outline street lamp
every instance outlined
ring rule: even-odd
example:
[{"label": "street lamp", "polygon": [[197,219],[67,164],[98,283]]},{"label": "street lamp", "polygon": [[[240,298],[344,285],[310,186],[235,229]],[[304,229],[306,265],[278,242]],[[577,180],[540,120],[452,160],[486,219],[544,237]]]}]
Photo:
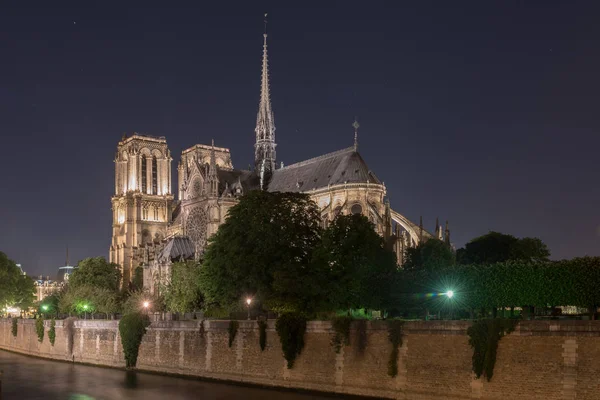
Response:
[{"label": "street lamp", "polygon": [[43,306],[42,304],[42,309],[45,313],[48,309],[48,305],[44,304]]},{"label": "street lamp", "polygon": [[85,304],[83,306],[85,319],[87,319],[87,312],[88,306],[89,305]]},{"label": "street lamp", "polygon": [[143,303],[143,307],[146,313],[148,312],[148,310],[150,303],[148,301],[144,301]]},{"label": "street lamp", "polygon": [[452,290],[448,290],[446,293],[446,294],[448,298],[452,298],[454,296],[454,292]]},{"label": "street lamp", "polygon": [[251,319],[250,314],[250,307],[252,300],[251,298],[247,298],[246,301],[248,309],[248,320],[250,320]]}]

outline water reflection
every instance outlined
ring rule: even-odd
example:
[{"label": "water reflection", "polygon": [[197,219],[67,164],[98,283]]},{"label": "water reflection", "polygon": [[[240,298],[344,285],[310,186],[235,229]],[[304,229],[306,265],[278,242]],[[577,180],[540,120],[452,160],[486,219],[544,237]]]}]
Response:
[{"label": "water reflection", "polygon": [[66,400],[100,400],[117,399],[150,400],[182,400],[186,399],[221,400],[239,399],[260,400],[280,399],[284,400],[331,399],[331,397],[295,393],[230,385],[127,371],[73,364],[64,362],[48,361],[0,351],[0,370],[4,371],[1,388],[2,392],[1,400],[23,399]]}]

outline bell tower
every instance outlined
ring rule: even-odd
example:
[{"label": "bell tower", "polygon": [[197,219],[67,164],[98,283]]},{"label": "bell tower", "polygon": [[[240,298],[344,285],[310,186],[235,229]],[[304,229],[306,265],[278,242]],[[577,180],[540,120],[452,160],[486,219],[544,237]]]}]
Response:
[{"label": "bell tower", "polygon": [[110,261],[120,265],[123,278],[123,286],[127,285],[131,281],[133,272],[137,265],[133,265],[133,257],[135,252],[140,246],[144,246],[155,241],[160,241],[165,237],[167,225],[170,221],[173,197],[171,190],[171,155],[164,137],[153,137],[135,133],[129,137],[124,136],[118,144],[115,159],[115,195],[111,198],[113,217],[113,232],[110,250]]}]

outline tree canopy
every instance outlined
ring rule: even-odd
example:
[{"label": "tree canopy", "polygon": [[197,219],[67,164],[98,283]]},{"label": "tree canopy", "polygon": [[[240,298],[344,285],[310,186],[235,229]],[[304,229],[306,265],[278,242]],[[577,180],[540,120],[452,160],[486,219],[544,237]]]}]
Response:
[{"label": "tree canopy", "polygon": [[94,257],[92,258],[87,258],[79,262],[77,267],[73,272],[69,278],[69,286],[73,288],[75,287],[88,285],[93,287],[107,289],[113,291],[118,291],[120,287],[121,276],[119,264],[110,263],[103,257]]},{"label": "tree canopy", "polygon": [[33,305],[35,288],[33,280],[25,275],[22,274],[21,271],[14,261],[10,260],[5,253],[0,252],[0,310],[10,306],[19,307],[23,309]]},{"label": "tree canopy", "polygon": [[511,235],[494,232],[490,232],[487,234],[473,239],[465,245],[465,247],[457,251],[457,261],[462,264],[489,264],[514,260],[529,261],[533,262],[538,261],[547,261],[550,255],[548,248],[539,238],[517,238]]},{"label": "tree canopy", "polygon": [[455,264],[456,258],[454,251],[447,244],[440,240],[436,239],[430,239],[419,244],[418,246],[409,248],[406,251],[406,257],[403,266],[404,270],[435,270],[449,267]]},{"label": "tree canopy", "polygon": [[394,277],[397,271],[397,267],[395,254],[385,248],[384,240],[375,230],[375,226],[363,215],[341,215],[336,218],[323,233],[322,239],[315,251],[314,262],[312,268],[316,269],[327,282],[324,304],[329,303],[329,308],[340,309],[358,308],[379,309],[386,308],[389,303],[389,295]]},{"label": "tree canopy", "polygon": [[229,210],[228,218],[210,240],[205,253],[201,273],[201,290],[208,306],[213,304],[232,309],[241,308],[243,299],[248,296],[272,309],[300,308],[308,307],[306,292],[311,293],[314,285],[320,284],[314,279],[314,270],[309,267],[313,250],[321,235],[319,210],[306,194],[294,193],[272,193],[261,191],[253,191],[242,197],[238,203]]},{"label": "tree canopy", "polygon": [[183,262],[177,262],[172,265],[171,270],[172,272],[170,281],[165,290],[165,302],[166,306],[169,311],[184,313],[193,311],[199,308],[202,303],[202,295],[200,291],[200,271],[201,267],[199,263],[194,261],[187,261]]}]

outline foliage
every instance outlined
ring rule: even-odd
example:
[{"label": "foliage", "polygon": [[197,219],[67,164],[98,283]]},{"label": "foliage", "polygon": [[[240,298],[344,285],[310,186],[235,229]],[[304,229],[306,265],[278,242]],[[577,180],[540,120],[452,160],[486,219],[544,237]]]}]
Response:
[{"label": "foliage", "polygon": [[[59,310],[59,305],[60,299],[63,294],[63,290],[53,293],[50,295],[45,297],[40,303],[38,308],[38,312],[48,315],[49,314],[56,314]],[[45,306],[46,309],[42,308]]]},{"label": "foliage", "polygon": [[184,262],[177,262],[172,265],[172,273],[170,282],[165,291],[165,302],[166,306],[169,311],[182,313],[194,311],[199,308],[202,302],[202,296],[200,290],[200,263],[193,261],[186,261]]},{"label": "foliage", "polygon": [[[139,312],[144,312],[148,311],[159,312],[165,310],[164,300],[159,296],[150,294],[148,290],[138,290],[140,291],[127,292],[127,298],[123,302],[122,306],[122,310],[123,314],[127,314]],[[144,309],[143,305],[146,300],[149,304],[148,310]]]},{"label": "foliage", "polygon": [[259,329],[259,344],[262,352],[264,350],[266,346],[266,334],[267,322],[262,320],[258,320],[257,322]]},{"label": "foliage", "polygon": [[136,366],[139,348],[147,327],[150,325],[149,317],[145,314],[138,312],[134,312],[123,316],[119,323],[119,331],[121,338],[127,368],[133,368]]},{"label": "foliage", "polygon": [[388,374],[391,378],[397,376],[398,372],[398,362],[399,348],[402,344],[402,332],[403,320],[388,320],[388,338],[392,345],[392,349],[388,363]]},{"label": "foliage", "polygon": [[36,331],[38,338],[39,343],[43,342],[44,334],[44,320],[41,316],[37,318],[35,323]]},{"label": "foliage", "polygon": [[22,273],[20,269],[15,262],[9,259],[5,253],[0,252],[0,310],[8,306],[13,306],[25,309],[33,305],[34,301],[35,286],[33,280]]},{"label": "foliage", "polygon": [[120,304],[118,296],[118,292],[110,289],[88,285],[80,285],[72,286],[69,284],[68,288],[60,297],[58,301],[58,306],[61,311],[68,313],[72,312],[79,313],[86,313],[101,312],[107,314],[119,312]]},{"label": "foliage", "polygon": [[337,316],[332,321],[332,326],[335,333],[333,338],[332,343],[335,349],[335,352],[339,354],[342,346],[346,346],[350,345],[350,327],[352,322],[352,318],[348,316]]},{"label": "foliage", "polygon": [[52,346],[54,346],[56,337],[56,332],[55,328],[56,322],[54,318],[52,318],[50,325],[50,327],[48,333],[48,339]]},{"label": "foliage", "polygon": [[306,329],[306,317],[299,313],[282,313],[276,321],[276,329],[278,333],[282,347],[283,354],[287,362],[288,369],[292,368],[296,358],[301,352],[304,346],[304,336]]},{"label": "foliage", "polygon": [[239,324],[237,320],[230,320],[228,328],[228,332],[229,336],[228,345],[230,347],[232,347],[234,341],[238,330]]},{"label": "foliage", "polygon": [[133,290],[143,290],[143,267],[139,266],[135,268],[132,280],[132,284]]},{"label": "foliage", "polygon": [[114,292],[118,291],[120,286],[121,276],[119,265],[114,263],[110,263],[103,257],[95,257],[93,258],[87,258],[79,262],[77,267],[69,277],[69,288],[76,288],[82,286],[88,286],[96,288],[108,289]]},{"label": "foliage", "polygon": [[363,319],[360,319],[356,321],[357,346],[359,353],[363,354],[365,349],[366,349],[368,337],[367,339],[367,321]]},{"label": "foliage", "polygon": [[326,298],[328,302],[322,305],[328,309],[347,309],[352,308],[385,309],[389,304],[389,295],[392,289],[391,284],[397,271],[397,267],[395,254],[385,248],[385,243],[382,237],[377,234],[372,223],[364,215],[339,215],[324,232],[322,239],[315,251],[313,266],[324,277],[328,283]]},{"label": "foliage", "polygon": [[495,319],[484,319],[474,322],[472,326],[468,328],[467,333],[470,336],[469,343],[473,349],[472,366],[474,372],[477,378],[485,376],[489,382],[492,378],[495,363],[497,350],[499,341],[504,334],[512,332],[518,323],[518,319],[511,319],[497,318]]},{"label": "foliage", "polygon": [[17,337],[18,329],[18,319],[15,317],[13,317],[12,320],[11,332],[14,337]]},{"label": "foliage", "polygon": [[309,266],[313,250],[321,235],[319,208],[306,194],[294,193],[272,193],[264,191],[253,191],[241,197],[240,201],[229,210],[227,219],[209,241],[200,273],[200,288],[205,300],[205,307],[217,306],[230,310],[243,309],[242,300],[250,294],[256,303],[277,311],[296,310],[313,310],[318,308],[314,303],[326,297],[326,290],[321,287],[327,282],[319,274],[319,270]]},{"label": "foliage", "polygon": [[550,253],[546,245],[539,238],[524,238],[520,239],[513,236],[496,232],[492,232],[476,238],[467,243],[463,249],[459,249],[457,253],[458,262],[462,264],[488,264],[513,260],[527,261],[532,262],[548,260]]},{"label": "foliage", "polygon": [[406,270],[420,270],[424,269],[429,270],[435,270],[454,265],[456,261],[455,253],[453,251],[447,244],[440,240],[436,239],[430,239],[421,243],[416,247],[411,247],[406,250],[405,261],[402,267]]}]

